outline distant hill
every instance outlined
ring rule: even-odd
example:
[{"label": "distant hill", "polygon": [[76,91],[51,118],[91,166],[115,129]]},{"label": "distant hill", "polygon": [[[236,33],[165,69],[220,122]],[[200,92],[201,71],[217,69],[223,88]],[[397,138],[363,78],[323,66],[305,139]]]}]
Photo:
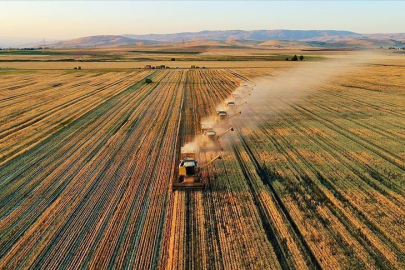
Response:
[{"label": "distant hill", "polygon": [[235,30],[228,30],[224,31],[211,31],[191,32],[187,32],[171,34],[160,34],[138,35],[122,35],[129,38],[150,40],[166,42],[178,42],[183,40],[187,41],[192,40],[255,40],[259,41],[276,40],[299,41],[323,41],[325,42],[351,38],[359,38],[363,36],[360,34],[348,31],[324,30],[255,30],[251,31]]},{"label": "distant hill", "polygon": [[383,39],[387,39],[398,40],[405,41],[405,33],[379,33],[375,34],[367,34],[362,36],[367,37],[369,37],[368,38],[381,40]]},{"label": "distant hill", "polygon": [[[17,47],[28,47],[43,46],[43,38],[34,38],[14,37],[0,37],[0,48]],[[50,43],[54,43],[58,41],[59,40],[54,40],[46,39],[46,45]]]},{"label": "distant hill", "polygon": [[154,44],[159,43],[156,41],[135,39],[127,37],[115,35],[100,35],[98,36],[92,36],[80,38],[64,41],[62,41],[48,45],[51,47],[71,48],[86,47],[93,47],[112,46],[127,45],[146,44]]},{"label": "distant hill", "polygon": [[47,45],[51,47],[69,48],[90,47],[117,46],[122,46],[145,45],[166,43],[208,41],[204,43],[215,42],[219,42],[226,46],[253,46],[264,42],[273,41],[284,41],[279,44],[293,44],[298,43],[303,46],[335,47],[370,48],[384,46],[402,46],[405,39],[405,33],[391,34],[361,34],[348,31],[326,30],[255,30],[251,31],[235,30],[228,30],[226,31],[213,31],[187,32],[171,34],[124,35],[105,35],[85,37],[66,41],[62,41]]}]

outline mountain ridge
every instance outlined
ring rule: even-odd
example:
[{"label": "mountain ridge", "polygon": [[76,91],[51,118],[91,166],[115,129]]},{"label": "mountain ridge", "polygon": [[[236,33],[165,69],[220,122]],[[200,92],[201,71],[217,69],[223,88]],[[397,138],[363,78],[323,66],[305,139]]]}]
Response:
[{"label": "mountain ridge", "polygon": [[316,41],[321,38],[325,41],[326,36],[330,42],[343,37],[361,37],[362,35],[351,31],[331,30],[286,30],[280,29],[278,30],[253,30],[249,31],[243,30],[218,30],[210,31],[206,30],[197,32],[184,32],[169,34],[154,34],[140,35],[126,34],[121,36],[131,38],[142,39],[166,42],[178,42],[183,40],[187,41],[194,40],[239,40],[256,40],[261,41],[274,40],[305,41],[307,40]]},{"label": "mountain ridge", "polygon": [[285,41],[318,42],[327,44],[340,43],[354,44],[353,40],[364,40],[373,45],[386,44],[402,46],[405,41],[405,33],[387,33],[363,34],[342,30],[287,30],[279,29],[277,30],[253,30],[249,31],[243,30],[215,30],[213,31],[207,30],[196,32],[185,32],[166,34],[154,34],[136,35],[132,34],[114,35],[101,35],[89,36],[46,44],[47,46],[57,48],[75,48],[88,47],[121,46],[146,45],[154,44],[201,40],[224,41],[236,40],[257,41],[262,41],[262,42],[274,40]]}]

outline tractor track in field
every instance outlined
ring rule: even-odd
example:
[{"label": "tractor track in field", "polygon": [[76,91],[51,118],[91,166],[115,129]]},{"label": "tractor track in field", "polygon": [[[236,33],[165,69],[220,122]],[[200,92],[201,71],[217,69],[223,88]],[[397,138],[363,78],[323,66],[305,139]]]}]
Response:
[{"label": "tractor track in field", "polygon": [[[375,223],[369,220],[357,207],[353,205],[347,199],[342,201],[352,206],[352,210],[356,215],[361,217],[363,224],[369,224],[370,229],[375,232],[376,228]],[[390,242],[396,254],[398,254],[399,258],[403,257],[401,250],[398,246],[388,239],[381,229],[377,229],[380,230],[378,234],[383,242]],[[390,264],[392,268],[393,267],[385,258],[383,254],[376,248],[378,247],[374,247],[374,251],[368,250],[380,261],[385,261],[385,263],[381,264],[380,263],[380,267],[389,267]],[[298,126],[288,119],[288,113],[283,119],[292,126],[299,130],[306,126],[304,125]],[[307,168],[312,168],[308,162],[306,162],[304,157],[298,152],[292,149],[297,156],[305,163]],[[334,188],[331,190],[332,194],[341,194],[338,196],[341,200],[345,197],[336,189]],[[352,231],[353,225],[347,225],[347,220],[340,218],[341,222],[346,225],[349,231]],[[370,185],[370,181],[362,177],[362,173],[359,172],[355,173]],[[308,138],[316,143],[328,143],[324,140],[316,142],[316,139],[308,137]],[[284,145],[288,145],[287,141],[284,140],[282,136],[277,136],[278,140],[284,141]],[[363,240],[357,233],[352,236],[357,237],[358,241],[363,242]],[[329,182],[327,186],[330,190],[330,188],[334,187],[334,184]],[[281,102],[286,102],[278,97],[273,97],[273,99],[277,99]],[[340,214],[336,214],[337,217],[341,217],[345,215],[341,211]],[[366,247],[374,245],[370,242],[364,244]],[[347,167],[352,171],[356,172],[356,169],[353,167]],[[295,162],[290,158],[290,164],[295,164]],[[317,175],[318,172],[312,169],[313,174]],[[274,135],[267,137],[272,141]],[[290,107],[295,105],[293,103],[289,102]],[[328,181],[327,179],[323,177],[323,182]],[[273,140],[273,144],[277,145],[277,143]],[[263,118],[261,122],[266,122]],[[337,212],[331,208],[332,212]],[[284,150],[280,150],[278,151],[287,152]],[[339,154],[340,150],[336,150]],[[267,132],[263,130],[264,134]],[[374,184],[373,186],[375,189],[376,187]],[[343,164],[347,164],[344,161]],[[401,262],[404,259],[400,259]],[[261,124],[256,124],[259,126]],[[330,147],[335,148],[329,145]]]},{"label": "tractor track in field", "polygon": [[[299,239],[301,252],[304,252],[310,260],[306,261],[307,265],[311,268],[316,269],[321,269],[321,267],[315,256],[306,242],[304,237],[301,233],[297,225],[294,221],[278,194],[267,177],[266,173],[256,158],[253,152],[248,145],[244,137],[243,137],[239,131],[237,134],[242,143],[243,149],[247,152],[250,159],[254,165],[256,171],[262,182],[270,188],[272,195],[275,199],[279,208],[285,216],[294,232],[296,238]],[[279,260],[285,268],[291,267],[286,260],[288,251],[284,250],[279,238],[274,230],[270,229],[271,226],[268,219],[264,213],[263,207],[260,203],[260,199],[256,196],[255,200],[261,216],[264,228],[267,228],[268,232],[268,237],[270,241],[274,238],[278,239],[277,242],[272,241],[273,245],[281,252],[278,256]],[[238,161],[241,166],[245,166],[243,161],[240,160],[240,156],[239,152],[235,146],[232,147],[238,157]],[[251,184],[248,185],[252,188],[251,193],[256,195],[256,192],[253,188]],[[249,179],[245,168],[244,172],[246,179]]]},{"label": "tractor track in field", "polygon": [[[297,173],[303,180],[308,188],[308,194],[319,194],[321,200],[327,201],[331,204],[328,207],[331,211],[347,229],[350,232],[356,231],[356,226],[348,221],[346,216],[347,216],[339,206],[334,204],[322,190],[318,188],[316,182],[311,182],[311,177],[306,173],[304,169],[295,162],[292,157],[286,154],[287,159],[291,165],[295,169]],[[339,200],[344,202],[351,206],[351,210],[356,214],[360,214],[362,212],[351,204],[334,186],[330,181],[322,176],[318,171],[314,170],[310,164],[299,152],[292,150],[295,155],[302,161],[306,168],[309,168],[312,174],[322,178],[323,183],[331,192],[333,194],[339,198]],[[351,235],[363,245],[378,263],[381,263],[379,267],[394,267],[391,263],[387,261],[383,255],[373,243],[364,239],[356,233]],[[363,224],[367,224],[371,228],[375,228],[375,226],[371,221],[363,219]],[[274,136],[279,140],[283,142],[283,145],[288,145],[288,142],[284,140],[281,136]],[[279,147],[283,147],[278,150],[286,153],[285,147],[275,142],[272,142]],[[343,243],[343,248],[349,244],[347,243]],[[387,241],[386,237],[383,236],[382,240]],[[329,231],[332,236],[334,231]],[[339,236],[335,236],[337,241]]]}]

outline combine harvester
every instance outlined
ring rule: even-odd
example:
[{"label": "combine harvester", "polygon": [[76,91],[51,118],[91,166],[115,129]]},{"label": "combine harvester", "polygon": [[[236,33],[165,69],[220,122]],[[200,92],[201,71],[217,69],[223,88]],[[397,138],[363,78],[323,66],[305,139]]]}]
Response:
[{"label": "combine harvester", "polygon": [[232,102],[229,102],[225,105],[228,106],[230,114],[231,113],[236,112],[238,108],[248,103],[249,102],[245,101],[239,104],[236,103],[231,101]]},{"label": "combine harvester", "polygon": [[202,134],[206,131],[213,130],[213,124],[211,123],[204,123],[206,124],[201,124],[201,134]]},{"label": "combine harvester", "polygon": [[229,122],[229,119],[237,115],[241,114],[241,111],[239,111],[234,114],[229,116],[227,112],[228,111],[219,110],[221,111],[217,111],[216,120],[217,124],[219,122]]},{"label": "combine harvester", "polygon": [[179,169],[178,167],[178,177],[176,181],[172,185],[173,190],[196,189],[204,189],[206,185],[202,176],[202,169],[208,166],[218,159],[222,159],[220,155],[218,155],[211,160],[207,163],[201,166],[198,163],[195,156],[195,152],[187,152],[183,147],[181,150]]},{"label": "combine harvester", "polygon": [[234,99],[239,99],[242,97],[240,95],[236,93],[233,93],[231,94]]},{"label": "combine harvester", "polygon": [[236,105],[234,101],[229,101],[225,103],[226,106],[231,107],[235,107]]},{"label": "combine harvester", "polygon": [[220,143],[219,139],[226,134],[231,131],[234,131],[233,127],[230,127],[221,134],[219,135],[213,130],[207,130],[203,131],[202,138],[201,137],[200,151],[218,151],[218,150],[222,151],[223,149],[222,145]]}]

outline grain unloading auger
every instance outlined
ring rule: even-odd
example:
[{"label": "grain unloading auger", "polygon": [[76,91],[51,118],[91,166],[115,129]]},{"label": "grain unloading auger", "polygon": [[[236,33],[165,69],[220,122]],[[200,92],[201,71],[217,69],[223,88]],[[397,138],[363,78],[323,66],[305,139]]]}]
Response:
[{"label": "grain unloading auger", "polygon": [[248,103],[247,101],[244,102],[236,106],[236,108],[238,108]]},{"label": "grain unloading auger", "polygon": [[234,117],[242,113],[240,112],[242,111],[239,111],[234,114],[230,116],[229,115],[229,119]]},{"label": "grain unloading auger", "polygon": [[181,151],[180,160],[178,171],[178,176],[172,186],[173,190],[186,189],[205,189],[205,183],[201,173],[202,169],[208,166],[218,159],[222,159],[220,155],[218,155],[205,164],[201,166],[199,164],[195,157],[195,152],[186,152],[182,147]]},{"label": "grain unloading auger", "polygon": [[213,130],[208,130],[204,131],[201,138],[200,151],[217,150],[221,150],[222,152],[223,148],[220,143],[219,139],[226,134],[231,131],[234,131],[233,127],[229,128],[219,135]]}]

